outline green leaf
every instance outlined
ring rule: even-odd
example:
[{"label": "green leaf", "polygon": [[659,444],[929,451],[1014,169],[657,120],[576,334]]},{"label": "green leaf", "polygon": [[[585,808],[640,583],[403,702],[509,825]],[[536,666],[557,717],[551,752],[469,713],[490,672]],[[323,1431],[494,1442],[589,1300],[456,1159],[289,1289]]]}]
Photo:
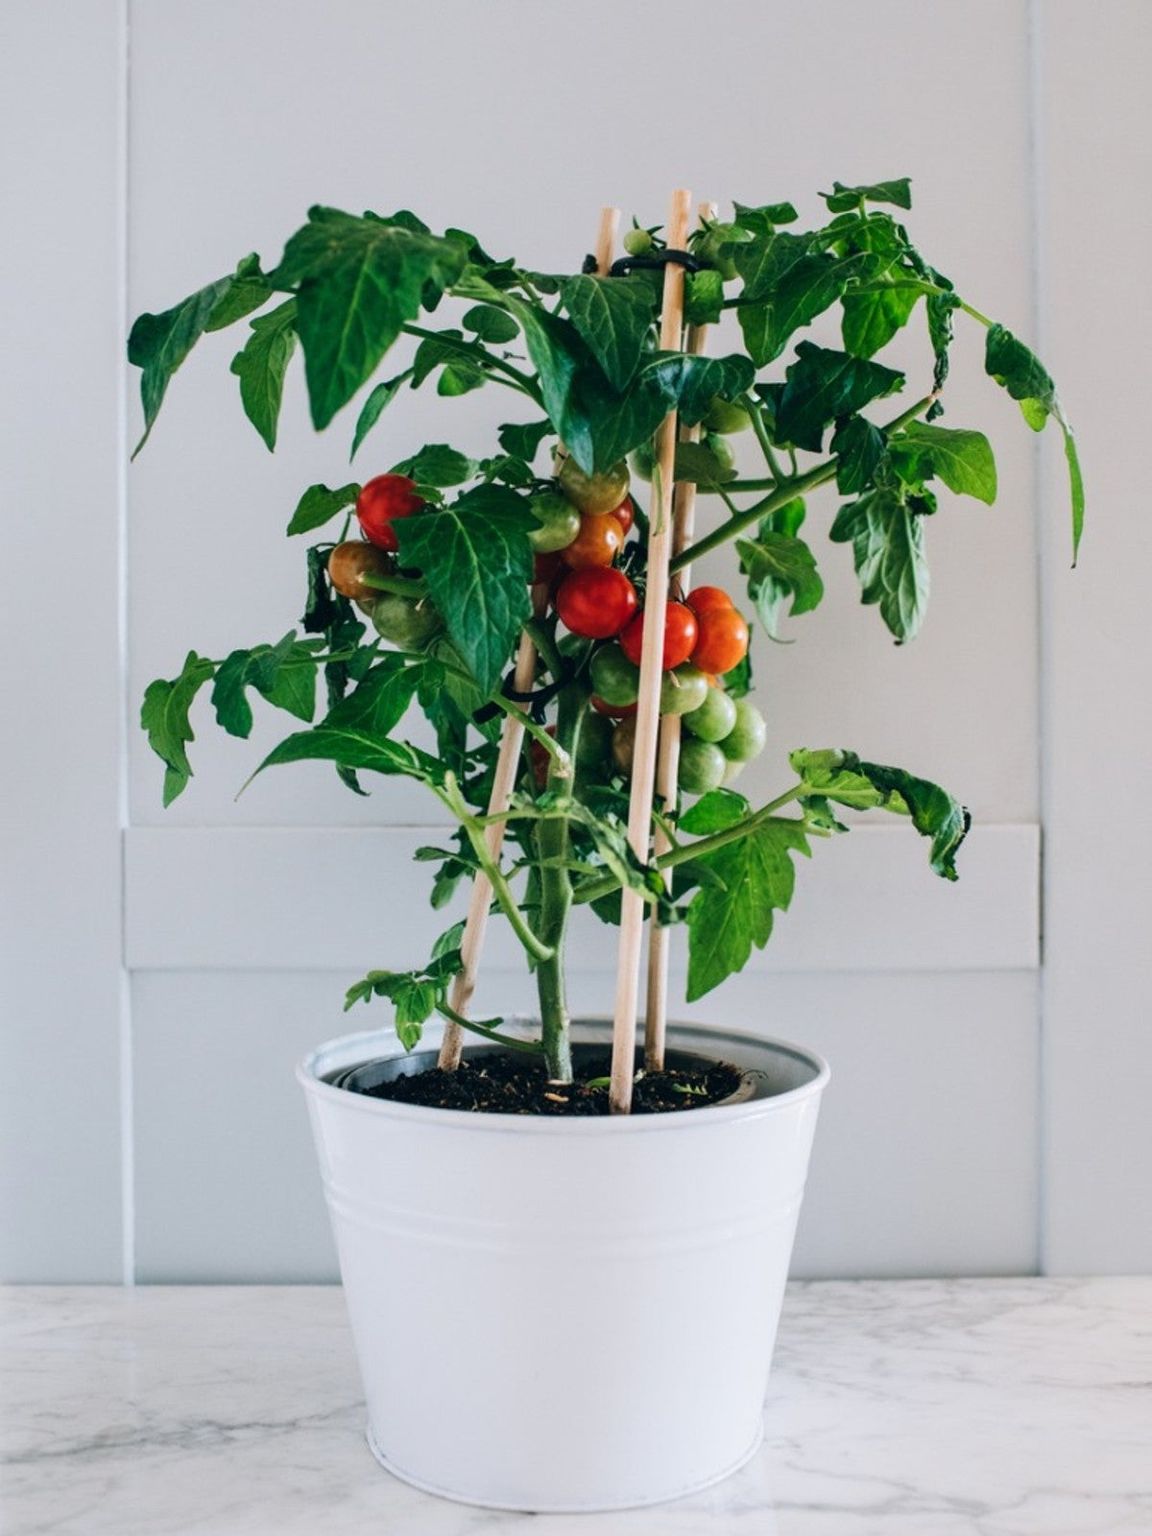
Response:
[{"label": "green leaf", "polygon": [[545,420],[529,424],[505,424],[499,427],[497,436],[500,447],[509,455],[522,460],[530,465],[535,458],[542,441],[555,431],[550,420]]},{"label": "green leaf", "polygon": [[475,461],[445,444],[425,445],[416,455],[395,464],[392,471],[409,477],[420,485],[442,488],[452,487],[464,483],[476,474],[477,466]]},{"label": "green leaf", "polygon": [[813,610],[822,600],[824,588],[812,551],[802,539],[762,529],[756,541],[738,540],[736,546],[742,568],[749,577],[749,594],[768,633],[775,637],[783,599],[792,596],[790,614],[794,617]]},{"label": "green leaf", "polygon": [[573,404],[573,385],[579,371],[588,365],[590,358],[577,331],[571,322],[527,302],[510,296],[508,301],[521,324],[530,358],[537,372],[544,407],[554,427],[582,468],[591,473],[594,461],[594,450],[586,418]]},{"label": "green leaf", "polygon": [[786,369],[786,381],[777,404],[776,434],[779,440],[815,452],[821,451],[825,427],[833,421],[856,412],[870,401],[890,394],[903,386],[904,374],[875,363],[804,341],[796,346],[796,360]]},{"label": "green leaf", "polygon": [[369,378],[406,324],[416,318],[422,307],[430,308],[463,271],[467,253],[461,244],[371,216],[357,217],[336,209],[316,207],[309,212],[309,222],[289,239],[280,264],[270,279],[276,286],[297,288],[298,329],[305,356],[305,369],[314,426],[321,430]]},{"label": "green leaf", "polygon": [[866,258],[854,252],[841,257],[813,249],[811,237],[781,232],[736,252],[737,268],[745,282],[739,315],[747,349],[758,368],[780,356],[792,335],[832,305],[840,297],[849,278],[858,273]]},{"label": "green leaf", "polygon": [[487,695],[497,688],[521,629],[530,615],[529,588],[534,562],[527,534],[535,522],[526,502],[512,490],[496,485],[482,485],[458,498],[454,504],[396,523],[401,564],[422,570],[432,601],[443,615],[450,638],[481,689]]},{"label": "green leaf", "polygon": [[680,831],[695,835],[704,835],[723,830],[740,822],[750,813],[749,802],[740,794],[728,789],[718,789],[707,793],[698,800],[681,816],[678,824]]},{"label": "green leaf", "polygon": [[214,332],[227,327],[261,307],[273,293],[268,279],[261,270],[259,256],[252,254],[241,260],[227,287],[213,308],[205,328],[205,332]]},{"label": "green leaf", "polygon": [[644,279],[629,277],[610,278],[583,274],[566,279],[561,290],[562,301],[576,329],[614,388],[623,391],[635,374],[653,319],[652,287]]},{"label": "green leaf", "polygon": [[324,525],[339,513],[356,502],[361,487],[355,483],[350,483],[335,490],[321,484],[311,486],[303,494],[294,512],[287,529],[288,535],[306,533]]},{"label": "green leaf", "polygon": [[875,285],[866,291],[845,293],[842,302],[842,337],[846,351],[862,358],[870,358],[887,344],[908,321],[920,295],[919,290],[911,285],[900,284],[887,286]]},{"label": "green leaf", "polygon": [[519,334],[519,327],[516,321],[504,310],[491,305],[478,305],[468,310],[461,321],[464,329],[472,332],[485,342],[496,344],[504,344],[515,340]]},{"label": "green leaf", "polygon": [[213,663],[190,650],[179,676],[174,680],[157,680],[148,685],[143,698],[140,718],[151,748],[164,762],[166,769],[163,791],[163,803],[166,808],[185,788],[192,774],[186,751],[186,745],[195,739],[189,720],[190,707],[202,685],[214,675]]},{"label": "green leaf", "polygon": [[912,775],[901,769],[860,760],[855,754],[845,752],[843,756],[843,767],[847,772],[862,776],[884,797],[881,803],[882,809],[909,814],[917,831],[931,840],[930,861],[933,872],[951,881],[958,879],[955,857],[970,828],[971,817],[968,811],[940,786]]},{"label": "green leaf", "polygon": [[772,233],[776,225],[794,222],[800,217],[793,204],[784,202],[758,207],[751,207],[734,202],[735,221],[740,226],[754,233]]},{"label": "green leaf", "polygon": [[716,269],[708,268],[700,271],[687,273],[685,280],[685,293],[684,316],[686,324],[698,326],[718,323],[723,313],[724,287],[722,275]]},{"label": "green leaf", "polygon": [[388,739],[410,704],[419,680],[420,666],[408,666],[400,656],[389,655],[380,658],[354,690],[335,705],[324,719],[310,730],[293,734],[280,743],[260,764],[257,773],[272,765],[315,759],[333,761],[347,769],[366,769],[388,774],[405,774],[428,781],[436,779],[439,770],[435,760],[406,743]]},{"label": "green leaf", "polygon": [[835,180],[833,184],[833,192],[829,194],[820,194],[831,212],[838,213],[856,209],[865,201],[878,202],[894,205],[906,210],[911,208],[910,178],[905,177],[887,181],[849,187]]},{"label": "green leaf", "polygon": [[437,394],[442,397],[456,398],[483,387],[486,381],[486,375],[480,367],[465,363],[453,362],[445,365],[437,382]]},{"label": "green leaf", "polygon": [[687,1001],[694,1001],[745,966],[754,947],[763,948],[772,934],[773,911],[788,909],[794,889],[793,853],[809,854],[807,838],[801,822],[780,818],[765,822],[741,838],[696,861],[713,878],[699,888],[688,909],[689,953]]},{"label": "green leaf", "polygon": [[1063,435],[1065,454],[1069,476],[1072,513],[1073,553],[1073,565],[1075,565],[1083,532],[1085,512],[1085,491],[1078,451],[1072,428],[1061,414],[1058,419]]},{"label": "green leaf", "polygon": [[409,369],[392,379],[381,383],[374,387],[367,397],[359,415],[354,433],[350,454],[350,460],[354,457],[369,431],[374,427],[383,412],[394,399],[402,387],[412,376],[412,370]]},{"label": "green leaf", "polygon": [[[258,258],[250,255],[238,265],[236,272],[207,285],[165,312],[159,314],[143,313],[133,323],[128,342],[128,361],[142,370],[141,389],[145,431],[133,454],[138,454],[147,440],[159,411],[171,378],[205,331],[213,327],[213,322],[224,323],[240,318],[268,297],[268,284],[261,275],[258,285],[253,282],[259,270]],[[235,313],[229,308],[228,299],[235,292],[241,293],[243,302]],[[228,320],[217,320],[226,314]]]},{"label": "green leaf", "polygon": [[712,450],[702,443],[684,441],[676,444],[674,477],[676,481],[684,481],[694,483],[706,489],[714,489],[736,477],[735,469],[724,465]]},{"label": "green leaf", "polygon": [[836,481],[838,489],[845,494],[856,494],[868,488],[886,453],[886,437],[881,430],[858,414],[841,421],[835,430],[830,446],[837,459]]},{"label": "green leaf", "polygon": [[920,423],[911,423],[893,441],[911,443],[926,455],[935,474],[953,493],[970,495],[989,505],[995,501],[997,492],[997,474],[992,448],[984,434],[974,430],[947,429]]},{"label": "green leaf", "polygon": [[232,360],[230,371],[238,377],[243,409],[270,451],[274,451],[286,369],[296,347],[295,317],[296,301],[290,299],[266,315],[255,318],[251,323],[252,334],[245,346]]},{"label": "green leaf", "polygon": [[851,542],[864,604],[878,604],[885,624],[900,643],[912,639],[920,628],[929,597],[930,578],[923,546],[922,517],[913,512],[896,493],[883,486],[840,508],[829,534],[834,542]]},{"label": "green leaf", "polygon": [[217,669],[212,698],[218,724],[230,734],[246,739],[252,730],[253,718],[246,690],[253,686],[267,701],[305,721],[311,721],[315,711],[315,641],[297,641],[293,632],[289,632],[276,646],[261,645],[251,649],[233,651]]}]

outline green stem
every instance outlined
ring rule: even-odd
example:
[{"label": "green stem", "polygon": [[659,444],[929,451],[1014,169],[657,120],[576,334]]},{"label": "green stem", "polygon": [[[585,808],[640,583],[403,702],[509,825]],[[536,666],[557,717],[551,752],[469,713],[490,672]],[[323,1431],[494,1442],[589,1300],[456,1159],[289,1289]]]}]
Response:
[{"label": "green stem", "polygon": [[[736,536],[797,496],[801,496],[834,478],[838,462],[833,458],[803,474],[781,481],[775,490],[695,543],[672,560],[670,568],[674,573]],[[936,397],[932,394],[923,398],[879,429],[887,435],[893,433],[918,416],[931,405]]]},{"label": "green stem", "polygon": [[[478,366],[487,367],[507,376],[510,386],[527,395],[536,403],[542,405],[542,398],[533,378],[502,359],[494,356],[482,348],[473,348],[461,341],[458,346],[459,354],[467,360],[473,361]],[[422,339],[444,341],[440,333],[412,324],[407,324],[402,328],[406,334]],[[450,347],[456,342],[456,338],[449,338],[446,344]]]},{"label": "green stem", "polygon": [[[549,959],[538,964],[536,974],[541,1016],[541,1038],[549,1079],[560,1082],[572,1082],[570,1026],[565,987],[564,960],[566,926],[574,892],[567,864],[570,838],[568,820],[561,807],[557,814],[544,817],[536,828],[537,873],[540,887],[539,938],[551,951]],[[570,757],[574,757],[585,700],[581,690],[569,686],[559,694],[556,742]],[[547,789],[563,796],[571,793],[571,774],[555,762],[550,765]]]},{"label": "green stem", "polygon": [[[712,853],[756,830],[759,826],[772,819],[775,813],[784,806],[802,797],[809,786],[801,782],[770,802],[748,819],[690,843],[680,844],[654,861],[657,869],[663,871]],[[600,899],[616,890],[620,883],[614,876],[605,875],[576,887],[573,896],[574,902],[580,904]]]},{"label": "green stem", "polygon": [[535,962],[542,963],[552,958],[552,949],[532,932],[522,915],[499,862],[491,857],[481,823],[470,813],[452,774],[447,774],[444,787],[432,785],[433,790],[463,828],[478,865],[490,882],[494,898],[524,949]]},{"label": "green stem", "polygon": [[537,1042],[521,1040],[501,1033],[487,1023],[471,1019],[461,1014],[446,1003],[441,1003],[437,1010],[443,1017],[458,1025],[508,1049],[539,1055],[541,1048]]},{"label": "green stem", "polygon": [[747,410],[753,429],[770,470],[777,486],[784,478],[782,469],[775,455],[767,430],[759,404],[750,400],[747,403]]}]

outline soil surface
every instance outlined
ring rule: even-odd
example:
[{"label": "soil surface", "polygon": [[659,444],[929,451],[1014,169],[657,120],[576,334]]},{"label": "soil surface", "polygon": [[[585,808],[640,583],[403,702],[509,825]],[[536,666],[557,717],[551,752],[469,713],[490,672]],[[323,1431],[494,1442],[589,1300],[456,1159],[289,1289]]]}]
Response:
[{"label": "soil surface", "polygon": [[[610,1114],[608,1084],[610,1053],[584,1060],[576,1068],[577,1081],[571,1084],[550,1083],[542,1064],[511,1052],[491,1052],[474,1061],[464,1061],[454,1073],[435,1068],[394,1079],[367,1090],[368,1095],[404,1103],[466,1111],[532,1115],[597,1116]],[[633,1114],[673,1113],[714,1105],[736,1091],[743,1077],[739,1069],[721,1062],[704,1067],[638,1073],[634,1087]]]}]

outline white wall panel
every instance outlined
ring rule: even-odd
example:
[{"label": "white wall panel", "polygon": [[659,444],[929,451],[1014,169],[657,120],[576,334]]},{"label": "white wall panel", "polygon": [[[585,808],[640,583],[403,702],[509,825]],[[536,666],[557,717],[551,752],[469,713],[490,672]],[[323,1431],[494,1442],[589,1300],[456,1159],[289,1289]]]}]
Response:
[{"label": "white wall panel", "polygon": [[80,7],[5,6],[0,14],[0,220],[0,320],[4,365],[0,372],[0,463],[3,467],[4,642],[0,652],[0,685],[4,702],[0,807],[0,1007],[4,1058],[0,1081],[0,1278],[10,1281],[115,1280],[121,1276],[120,1139],[120,875],[122,676],[119,618],[122,309],[121,119],[124,39],[118,0],[94,0]]}]

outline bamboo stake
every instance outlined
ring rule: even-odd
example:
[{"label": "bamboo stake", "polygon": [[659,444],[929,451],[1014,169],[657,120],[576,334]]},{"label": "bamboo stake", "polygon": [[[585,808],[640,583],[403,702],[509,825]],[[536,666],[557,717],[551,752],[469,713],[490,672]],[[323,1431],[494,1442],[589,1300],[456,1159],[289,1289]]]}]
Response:
[{"label": "bamboo stake", "polygon": [[[663,639],[669,584],[669,561],[671,557],[676,415],[674,410],[666,416],[656,436],[657,467],[647,550],[647,577],[628,829],[630,846],[638,859],[648,861],[658,738]],[[614,1113],[629,1113],[632,1100],[640,966],[645,902],[640,893],[626,886],[621,892],[621,915],[610,1093],[610,1106]],[[662,350],[680,350],[683,308],[684,270],[676,263],[665,265],[660,340]],[[673,194],[667,234],[669,249],[684,249],[688,234],[692,194],[680,189]]]},{"label": "bamboo stake", "polygon": [[[645,1066],[650,1071],[663,1070],[665,1060],[670,932],[654,912],[649,925],[645,1043]],[[661,719],[656,775],[656,793],[666,812],[677,803],[682,720],[679,715],[669,714]],[[695,482],[685,481],[676,484],[674,492],[672,546],[673,559],[691,545],[694,536],[696,491]],[[685,351],[692,356],[704,352],[707,325],[689,325],[686,332]],[[658,825],[654,835],[654,853],[657,858],[670,850],[671,844],[663,825]],[[699,223],[714,222],[719,214],[716,203],[703,202],[698,209]],[[681,426],[680,442],[697,442],[701,435],[700,426]],[[689,591],[691,570],[685,566],[677,575],[677,594]]]},{"label": "bamboo stake", "polygon": [[[492,897],[491,882],[483,872],[476,872],[461,941],[461,968],[454,980],[449,1003],[454,1012],[466,1016],[476,985]],[[524,727],[518,718],[507,714],[503,725],[500,746],[487,815],[501,818],[508,809],[517,774],[523,742]],[[621,215],[619,208],[601,209],[595,256],[598,271],[606,274],[612,263]],[[521,635],[516,657],[513,686],[517,692],[528,692],[534,683],[537,651],[527,631]],[[458,1067],[463,1049],[464,1028],[453,1021],[446,1021],[438,1061],[439,1068],[452,1071]],[[488,853],[494,863],[499,861],[505,834],[505,820],[496,820],[487,827],[485,835]]]}]

